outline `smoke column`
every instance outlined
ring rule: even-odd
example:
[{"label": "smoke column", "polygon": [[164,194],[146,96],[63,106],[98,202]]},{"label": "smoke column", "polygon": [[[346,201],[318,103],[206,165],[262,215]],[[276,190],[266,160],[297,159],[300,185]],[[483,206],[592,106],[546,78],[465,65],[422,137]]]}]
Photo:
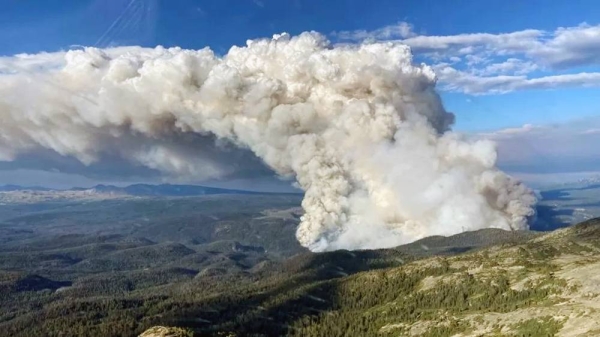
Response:
[{"label": "smoke column", "polygon": [[[195,175],[205,178],[217,178],[222,170],[212,155],[223,142],[250,150],[280,176],[293,178],[305,192],[302,204],[305,211],[297,230],[299,242],[314,251],[390,247],[431,235],[447,235],[484,228],[525,229],[536,199],[529,189],[495,168],[496,156],[495,144],[485,140],[471,141],[449,130],[455,117],[445,110],[435,89],[435,74],[427,65],[414,65],[410,49],[401,44],[377,43],[349,46],[333,46],[319,33],[304,33],[295,37],[284,34],[268,39],[249,41],[245,47],[232,47],[226,56],[218,57],[210,49],[194,50],[129,47],[106,49],[89,48],[59,53],[18,56],[0,59],[0,150],[0,160],[10,161],[22,154],[42,148],[76,158],[86,164],[99,160],[104,153],[116,154],[133,162],[173,175]],[[197,141],[196,152],[182,146],[182,139]]]}]

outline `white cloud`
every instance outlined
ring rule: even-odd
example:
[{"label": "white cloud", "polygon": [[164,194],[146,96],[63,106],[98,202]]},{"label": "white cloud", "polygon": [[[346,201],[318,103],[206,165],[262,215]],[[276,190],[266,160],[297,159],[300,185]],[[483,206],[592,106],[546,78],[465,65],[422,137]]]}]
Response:
[{"label": "white cloud", "polygon": [[505,61],[500,63],[495,63],[487,65],[486,67],[476,72],[482,75],[510,74],[514,74],[518,75],[527,74],[536,70],[540,68],[534,63],[529,61],[525,61],[515,58],[510,58]]},{"label": "white cloud", "polygon": [[[465,63],[469,66],[473,66],[478,65],[484,63],[488,63],[489,61],[484,57],[480,55],[469,54],[474,51],[470,50],[468,55],[465,56],[466,61]],[[465,48],[468,49],[470,48]],[[465,52],[460,52],[463,53]]]},{"label": "white cloud", "polygon": [[[489,51],[499,55],[516,55],[521,54],[542,64],[554,68],[565,68],[577,66],[596,65],[600,64],[600,25],[592,26],[584,23],[574,27],[559,27],[554,32],[531,29],[499,34],[481,33],[436,36],[421,35],[415,36],[399,35],[395,38],[402,38],[401,42],[410,46],[417,53],[437,52],[443,51],[449,54],[473,54],[477,49]],[[364,40],[366,36],[372,36],[378,39],[391,39],[395,36],[383,36],[379,34],[372,34],[382,29],[370,32],[360,31],[364,34],[354,34],[337,35],[337,37],[349,40]],[[413,28],[407,23],[400,23],[404,26]]]},{"label": "white cloud", "polygon": [[[374,40],[387,40],[409,45],[415,54],[426,57],[429,62],[433,62],[443,89],[471,94],[497,94],[526,89],[545,89],[561,87],[596,86],[600,85],[600,73],[591,68],[589,72],[569,73],[558,73],[554,70],[566,70],[576,68],[600,66],[600,25],[590,25],[585,23],[572,27],[561,27],[551,31],[532,29],[496,34],[486,33],[477,33],[440,36],[415,34],[413,27],[408,23],[403,22],[371,31],[360,30],[336,32],[331,34],[337,39],[356,42]],[[547,73],[543,75],[529,76],[535,72]]]},{"label": "white cloud", "polygon": [[27,54],[20,54],[8,57],[9,56],[0,56],[0,75],[13,73],[21,71],[24,69],[27,71],[39,71],[47,69],[58,68],[64,63],[64,53],[47,53],[43,52],[35,55]]},{"label": "white cloud", "polygon": [[502,50],[513,53],[526,51],[530,49],[532,43],[535,43],[545,34],[541,31],[532,29],[508,33],[498,34],[481,33],[452,35],[444,36],[430,36],[422,35],[409,38],[402,40],[402,42],[412,47],[415,52],[419,53],[445,50],[443,51],[454,50],[460,53],[470,53],[474,51],[474,48],[481,47],[489,49]]},{"label": "white cloud", "polygon": [[399,22],[399,23],[382,27],[372,31],[361,30],[345,31],[333,32],[330,34],[341,40],[353,41],[374,40],[385,40],[407,38],[414,36],[413,27],[411,24],[404,22]]},{"label": "white cloud", "polygon": [[487,138],[497,139],[505,137],[510,137],[514,135],[520,134],[529,133],[539,130],[543,130],[545,128],[542,126],[538,126],[530,124],[524,124],[523,126],[517,127],[507,128],[496,130],[492,132],[486,133],[482,133],[481,135]]},{"label": "white cloud", "polygon": [[477,75],[472,72],[458,70],[446,64],[438,64],[434,68],[440,81],[441,88],[446,91],[459,92],[475,95],[490,94],[501,94],[521,90],[549,89],[563,87],[600,87],[600,73],[584,73],[553,75],[534,78],[529,78],[524,75],[513,75],[481,76]]},{"label": "white cloud", "polygon": [[542,63],[555,68],[565,68],[590,65],[596,65],[600,64],[600,25],[592,26],[586,24],[582,24],[576,27],[559,28],[554,32],[548,40],[536,43],[529,51],[528,54]]}]

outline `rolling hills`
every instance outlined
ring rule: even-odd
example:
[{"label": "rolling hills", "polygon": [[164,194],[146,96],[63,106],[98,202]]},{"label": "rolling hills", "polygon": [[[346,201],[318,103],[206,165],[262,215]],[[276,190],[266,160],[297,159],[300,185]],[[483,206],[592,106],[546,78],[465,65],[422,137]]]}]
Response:
[{"label": "rolling hills", "polygon": [[[291,194],[226,194],[134,196],[117,194],[107,198],[55,199],[38,202],[8,202],[0,205],[0,336],[135,336],[154,326],[175,326],[183,335],[206,336],[490,336],[594,336],[597,332],[596,297],[600,292],[595,286],[598,269],[600,225],[594,220],[553,232],[486,230],[462,233],[451,237],[434,236],[391,249],[358,251],[339,251],[316,254],[300,247],[293,235],[302,212],[298,206],[302,196]],[[590,190],[560,191],[545,202],[565,202],[558,208],[576,204],[570,197]]]},{"label": "rolling hills", "polygon": [[581,317],[582,323],[596,329],[593,313],[593,278],[589,278],[598,261],[600,224],[593,221],[546,235],[528,232],[505,232],[491,229],[445,237],[433,237],[393,249],[368,251],[340,251],[316,254],[304,251],[285,258],[233,241],[223,241],[190,246],[179,243],[162,243],[116,235],[92,238],[73,236],[71,244],[57,249],[55,243],[46,240],[39,250],[23,252],[17,249],[3,252],[0,279],[3,313],[0,317],[0,329],[12,336],[27,336],[68,334],[86,336],[133,336],[154,325],[176,326],[188,329],[199,336],[214,336],[225,333],[231,336],[266,336],[285,335],[310,336],[364,336],[395,335],[434,336],[519,335],[521,330],[557,332],[569,328],[568,317]]}]

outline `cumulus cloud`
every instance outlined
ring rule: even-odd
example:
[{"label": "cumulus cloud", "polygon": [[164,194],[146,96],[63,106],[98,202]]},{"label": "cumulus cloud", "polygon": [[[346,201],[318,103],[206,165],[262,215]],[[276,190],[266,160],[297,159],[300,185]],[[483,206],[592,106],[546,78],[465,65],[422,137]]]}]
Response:
[{"label": "cumulus cloud", "polygon": [[[409,47],[400,44],[380,43],[333,47],[323,36],[316,33],[304,33],[296,37],[283,34],[270,39],[249,41],[245,47],[233,47],[224,57],[218,57],[209,49],[193,50],[133,47],[105,49],[89,48],[42,56],[53,60],[51,67],[34,56],[3,58],[2,64],[18,66],[0,75],[0,160],[9,161],[39,151],[49,151],[92,166],[111,156],[169,175],[214,179],[252,165],[252,161],[238,157],[239,168],[232,164],[236,147],[244,154],[250,152],[278,175],[294,179],[305,193],[302,205],[305,211],[297,232],[300,244],[315,250],[389,247],[435,234],[453,234],[461,231],[489,227],[512,229],[526,228],[535,198],[526,187],[495,168],[496,152],[493,143],[485,140],[470,141],[450,131],[454,116],[445,110],[435,90],[436,79],[432,68],[424,65],[415,66]],[[53,61],[62,57],[59,67]]]},{"label": "cumulus cloud", "polygon": [[[530,29],[499,34],[479,33],[437,36],[415,34],[410,24],[402,23],[394,26],[388,26],[372,31],[345,31],[333,33],[336,38],[349,41],[384,40],[405,44],[411,47],[413,52],[437,63],[436,69],[440,75],[440,80],[448,90],[473,94],[495,94],[527,89],[545,89],[558,87],[583,86],[600,86],[600,73],[595,72],[539,74],[532,76],[528,75],[537,72],[567,71],[574,68],[600,66],[600,25],[591,25],[584,23],[574,27],[560,27],[553,31]],[[409,27],[408,34],[383,34],[379,32],[390,27]]]}]

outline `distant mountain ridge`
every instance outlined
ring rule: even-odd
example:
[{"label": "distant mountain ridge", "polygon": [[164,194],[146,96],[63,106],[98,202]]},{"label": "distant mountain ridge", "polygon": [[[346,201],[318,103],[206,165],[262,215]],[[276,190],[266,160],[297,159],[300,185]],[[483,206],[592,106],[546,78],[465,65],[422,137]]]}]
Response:
[{"label": "distant mountain ridge", "polygon": [[4,185],[0,186],[0,192],[6,192],[23,191],[27,190],[32,191],[50,191],[53,189],[38,186],[34,186],[26,187],[18,185],[6,184],[8,185]]},{"label": "distant mountain ridge", "polygon": [[[270,192],[263,192],[233,189],[219,188],[196,185],[184,185],[162,184],[157,185],[149,184],[134,184],[122,187],[100,184],[95,186],[87,188],[81,187],[77,187],[69,189],[55,189],[36,186],[29,187],[16,185],[6,185],[0,186],[0,192],[35,191],[53,192],[51,191],[63,192],[68,191],[118,195],[129,196],[194,196],[220,194],[275,194]],[[296,193],[276,193],[279,194],[298,194]]]}]

